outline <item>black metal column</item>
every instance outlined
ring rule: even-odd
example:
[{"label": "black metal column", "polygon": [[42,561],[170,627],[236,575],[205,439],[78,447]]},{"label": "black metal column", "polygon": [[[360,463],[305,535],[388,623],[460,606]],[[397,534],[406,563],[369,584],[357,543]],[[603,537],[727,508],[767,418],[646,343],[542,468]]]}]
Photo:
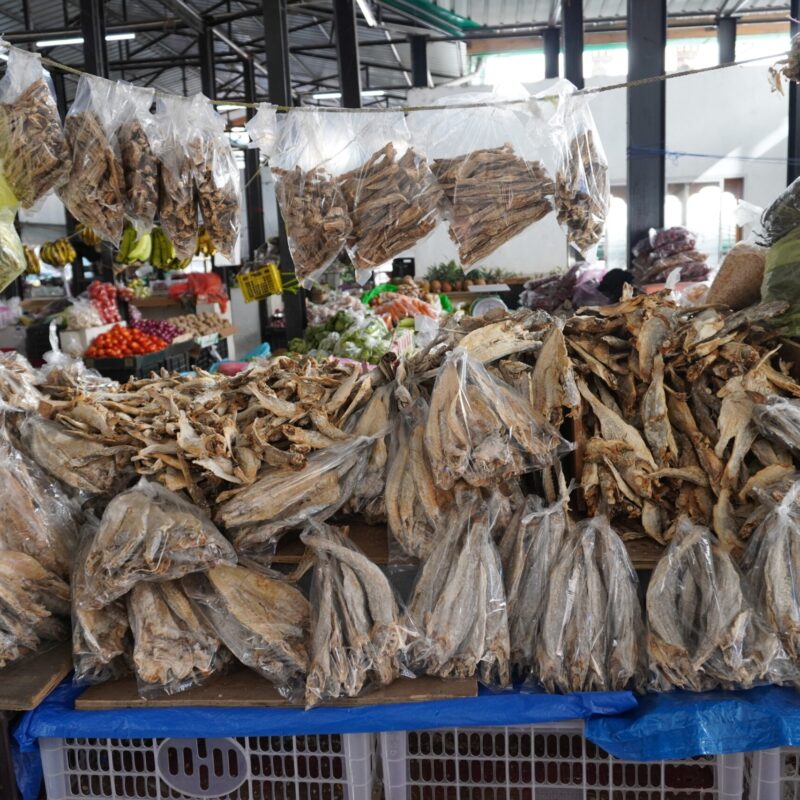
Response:
[{"label": "black metal column", "polygon": [[428,87],[428,63],[427,52],[428,38],[422,35],[410,35],[409,39],[412,75],[412,82],[414,87]]},{"label": "black metal column", "polygon": [[338,59],[340,86],[342,95],[341,106],[348,108],[361,108],[361,80],[358,47],[357,27],[354,0],[334,0],[333,4],[337,55]]},{"label": "black metal column", "polygon": [[105,37],[105,27],[104,4],[103,0],[80,0],[80,10],[81,32],[83,39],[84,66],[87,72],[104,77],[108,77],[108,61]]},{"label": "black metal column", "polygon": [[[798,84],[790,80],[788,88],[789,96],[789,106],[787,168],[787,184],[793,182],[800,174],[800,99],[798,95]],[[790,16],[792,20],[790,24],[790,33],[793,38],[800,30],[800,24],[794,20],[800,19],[800,0],[791,0],[790,7]]]},{"label": "black metal column", "polygon": [[557,27],[547,27],[543,33],[543,44],[545,63],[545,79],[559,78],[560,29]]},{"label": "black metal column", "polygon": [[726,16],[719,18],[717,25],[717,34],[719,50],[719,64],[734,63],[736,59],[735,52],[736,47],[737,17]]},{"label": "black metal column", "polygon": [[[263,10],[265,37],[265,45],[268,75],[269,100],[274,104],[284,106],[292,106],[292,99],[289,60],[288,30],[286,0],[263,0]],[[296,294],[284,292],[283,299],[286,327],[286,334],[289,339],[301,336],[305,325],[305,303],[302,289]],[[292,272],[294,268],[289,250],[284,222],[279,210],[279,238],[281,269],[284,273]]]},{"label": "black metal column", "polygon": [[583,64],[584,34],[583,13],[583,0],[562,0],[562,17],[564,41],[564,70],[566,79],[570,81],[579,89],[584,89]]},{"label": "black metal column", "polygon": [[210,99],[214,99],[216,91],[215,56],[213,26],[208,23],[204,23],[202,31],[198,35],[198,45],[201,79],[201,89],[203,94]]},{"label": "black metal column", "polygon": [[[663,227],[665,190],[665,81],[657,81],[627,90],[628,157],[628,258],[632,257],[629,249],[652,227]],[[666,37],[666,0],[628,0],[628,25],[629,81],[660,75],[664,73]]]}]

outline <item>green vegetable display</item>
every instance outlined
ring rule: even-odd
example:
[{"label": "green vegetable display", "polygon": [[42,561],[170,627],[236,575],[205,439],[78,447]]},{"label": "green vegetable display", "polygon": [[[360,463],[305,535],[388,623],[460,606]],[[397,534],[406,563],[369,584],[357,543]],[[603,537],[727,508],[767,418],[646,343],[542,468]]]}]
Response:
[{"label": "green vegetable display", "polygon": [[391,342],[391,333],[381,319],[373,315],[353,311],[341,310],[324,325],[310,326],[306,329],[304,338],[294,338],[289,343],[289,349],[294,352],[320,357],[332,355],[376,364],[389,349]]}]

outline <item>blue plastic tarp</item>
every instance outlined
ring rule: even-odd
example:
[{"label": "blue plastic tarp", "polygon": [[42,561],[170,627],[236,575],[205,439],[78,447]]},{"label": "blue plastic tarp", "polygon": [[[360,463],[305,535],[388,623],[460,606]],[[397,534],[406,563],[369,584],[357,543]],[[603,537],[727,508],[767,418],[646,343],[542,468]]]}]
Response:
[{"label": "blue plastic tarp", "polygon": [[705,755],[745,752],[782,746],[800,746],[800,692],[791,688],[767,686],[744,691],[695,693],[677,692],[639,696],[637,707],[616,717],[593,717],[586,722],[586,737],[616,757],[635,761],[673,760]]}]

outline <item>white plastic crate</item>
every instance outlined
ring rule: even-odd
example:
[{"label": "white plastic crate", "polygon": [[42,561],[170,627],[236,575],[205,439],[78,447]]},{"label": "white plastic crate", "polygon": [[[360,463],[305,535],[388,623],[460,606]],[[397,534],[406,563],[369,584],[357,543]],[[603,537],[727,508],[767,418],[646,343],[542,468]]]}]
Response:
[{"label": "white plastic crate", "polygon": [[582,721],[571,721],[537,726],[468,728],[381,733],[381,756],[386,800],[733,800],[742,800],[744,754],[699,758],[673,762],[629,762],[614,758],[584,738]]},{"label": "white plastic crate", "polygon": [[749,800],[800,800],[800,748],[792,747],[783,747],[755,752],[752,756],[750,780]]},{"label": "white plastic crate", "polygon": [[375,743],[373,734],[342,735],[284,736],[201,739],[131,739],[43,738],[39,740],[47,798],[53,800],[268,800],[371,800]]}]

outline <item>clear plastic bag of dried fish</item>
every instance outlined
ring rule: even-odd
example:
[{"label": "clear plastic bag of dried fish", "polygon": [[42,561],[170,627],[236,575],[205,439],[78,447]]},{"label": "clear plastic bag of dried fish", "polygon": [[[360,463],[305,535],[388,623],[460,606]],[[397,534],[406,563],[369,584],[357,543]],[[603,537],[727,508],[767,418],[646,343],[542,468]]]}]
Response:
[{"label": "clear plastic bag of dried fish", "polygon": [[0,353],[0,407],[4,406],[14,411],[22,411],[31,412],[38,411],[42,396],[37,386],[40,380],[39,376],[25,357],[16,352]]},{"label": "clear plastic bag of dried fish", "polygon": [[[709,529],[684,517],[679,521],[668,549],[653,572],[647,591],[648,642],[652,687],[663,691],[673,687],[702,691],[718,688],[732,689],[749,688],[758,683],[782,682],[792,670],[777,634],[765,621],[730,553]],[[784,561],[782,566],[784,575],[792,566]],[[785,581],[778,592],[791,591]],[[781,580],[779,573],[768,579]]]},{"label": "clear plastic bag of dried fish", "polygon": [[508,478],[535,469],[549,466],[570,447],[551,424],[524,398],[498,379],[489,374],[485,367],[463,349],[457,348],[447,356],[434,385],[424,436],[424,440],[435,484],[441,489],[450,489],[460,478],[474,486],[493,486]]},{"label": "clear plastic bag of dried fish", "polygon": [[194,103],[193,130],[188,145],[188,151],[193,164],[193,172],[199,206],[205,229],[219,252],[228,259],[233,259],[240,228],[240,177],[229,139],[225,132],[226,120],[215,111],[211,103],[202,95],[196,95],[193,99]]},{"label": "clear plastic bag of dried fish", "polygon": [[159,194],[158,159],[155,152],[158,129],[155,118],[150,111],[154,98],[154,90],[119,81],[117,89],[121,105],[118,135],[125,190],[125,215],[140,235],[152,229],[158,208]]},{"label": "clear plastic bag of dried fish", "polygon": [[342,154],[349,141],[346,130],[336,123],[337,114],[303,110],[288,113],[282,126],[270,167],[276,183],[276,195],[286,227],[288,241],[298,280],[309,287],[336,259],[344,248],[352,228],[345,199],[336,178],[346,167],[346,160]]},{"label": "clear plastic bag of dried fish", "polygon": [[456,500],[419,572],[408,605],[409,628],[416,633],[408,648],[408,665],[413,671],[441,677],[468,677],[477,673],[484,684],[506,686],[509,682],[509,631],[501,562],[492,537],[498,514],[493,504],[484,500],[479,491],[462,485],[456,491]]},{"label": "clear plastic bag of dried fish", "polygon": [[174,247],[177,258],[182,260],[194,256],[198,235],[198,199],[194,179],[194,167],[188,144],[193,132],[193,120],[195,113],[194,98],[159,94],[156,99],[156,123],[158,127],[156,151],[160,166],[159,216],[161,227]]},{"label": "clear plastic bag of dried fish", "polygon": [[388,685],[404,671],[403,662],[408,639],[407,625],[386,575],[347,538],[346,531],[323,524],[312,523],[301,536],[302,541],[314,552],[314,569],[310,594],[311,608],[310,665],[306,681],[305,700],[307,708],[329,699],[358,696],[365,688]]},{"label": "clear plastic bag of dried fish", "polygon": [[0,43],[0,48],[8,54],[6,71],[0,83],[0,160],[3,178],[22,208],[31,208],[42,198],[65,181],[70,171],[70,152],[66,142],[51,84],[42,66],[39,54],[31,53]]},{"label": "clear plastic bag of dried fish", "polygon": [[428,236],[440,220],[438,210],[442,197],[442,191],[434,177],[423,154],[414,149],[403,112],[376,115],[356,114],[335,114],[332,121],[344,129],[349,142],[344,152],[349,163],[353,165],[337,179],[346,203],[352,229],[347,238],[347,251],[355,269],[370,272]]},{"label": "clear plastic bag of dried fish", "polygon": [[209,624],[200,616],[182,588],[180,581],[167,581],[160,583],[137,583],[127,596],[127,608],[134,640],[133,661],[140,696],[148,698],[175,694],[201,684],[225,665],[228,659],[219,639]]},{"label": "clear plastic bag of dried fish", "polygon": [[22,242],[17,232],[14,224],[15,210],[10,208],[0,207],[0,292],[6,288],[17,278],[25,272],[26,266],[26,260]]},{"label": "clear plastic bag of dried fish", "polygon": [[539,637],[535,645],[535,677],[550,691],[611,691],[643,687],[645,680],[644,630],[637,578],[624,544],[604,516],[582,520],[568,537],[548,575],[545,606],[540,620]]},{"label": "clear plastic bag of dried fish", "polygon": [[457,247],[461,265],[466,266],[482,263],[503,245],[554,210],[551,200],[556,186],[542,159],[539,144],[549,137],[543,122],[540,127],[541,137],[530,135],[531,121],[525,117],[536,112],[524,104],[512,106],[484,105],[496,98],[484,94],[458,95],[457,101],[440,101],[444,108],[449,102],[481,104],[480,107],[412,112],[408,119],[414,148],[427,154],[434,175],[445,197],[444,214],[448,217],[450,237]]},{"label": "clear plastic bag of dried fish", "polygon": [[780,445],[788,447],[796,454],[800,456],[800,399],[783,397],[778,395],[773,395],[766,398],[764,403],[759,403],[754,406],[753,415],[753,421],[760,432],[766,437]]},{"label": "clear plastic bag of dried fish", "polygon": [[70,587],[66,581],[46,569],[35,559],[25,554],[10,550],[0,550],[0,668],[29,654],[45,648],[49,645],[69,639]]},{"label": "clear plastic bag of dried fish", "polygon": [[238,660],[272,682],[282,696],[301,701],[304,694],[304,681],[309,665],[307,646],[310,622],[310,606],[304,595],[283,576],[272,573],[252,570],[242,566],[220,566],[185,577],[182,581],[183,587],[201,617],[206,620],[219,638]]},{"label": "clear plastic bag of dried fish", "polygon": [[556,177],[555,200],[558,222],[566,229],[569,242],[584,256],[589,256],[602,237],[610,203],[610,186],[608,174],[608,164],[592,114],[587,97],[561,93],[558,110],[551,122],[554,128],[554,136],[561,146]]},{"label": "clear plastic bag of dried fish", "polygon": [[65,119],[65,135],[71,158],[71,168],[68,179],[58,190],[59,197],[73,216],[112,244],[118,245],[122,235],[125,206],[125,184],[117,134],[121,105],[116,82],[83,73],[80,79],[74,101]]},{"label": "clear plastic bag of dried fish", "polygon": [[80,511],[57,482],[53,480],[36,464],[13,447],[4,430],[0,428],[0,518],[4,519],[0,532],[0,549],[15,550],[36,558],[46,569],[64,578],[69,575],[78,541],[77,517]]},{"label": "clear plastic bag of dried fish", "polygon": [[251,485],[239,490],[232,490],[221,495],[215,519],[229,534],[238,552],[263,558],[268,557],[280,537],[289,530],[304,526],[309,519],[326,520],[347,502],[363,479],[373,441],[372,437],[358,436],[314,453],[301,470],[288,466],[267,471],[264,476]]},{"label": "clear plastic bag of dried fish", "polygon": [[135,487],[115,497],[107,506],[84,563],[89,608],[100,608],[126,593],[139,581],[161,581],[179,578],[192,572],[222,564],[233,565],[237,560],[233,547],[201,511],[180,496],[155,483],[142,479]]}]

